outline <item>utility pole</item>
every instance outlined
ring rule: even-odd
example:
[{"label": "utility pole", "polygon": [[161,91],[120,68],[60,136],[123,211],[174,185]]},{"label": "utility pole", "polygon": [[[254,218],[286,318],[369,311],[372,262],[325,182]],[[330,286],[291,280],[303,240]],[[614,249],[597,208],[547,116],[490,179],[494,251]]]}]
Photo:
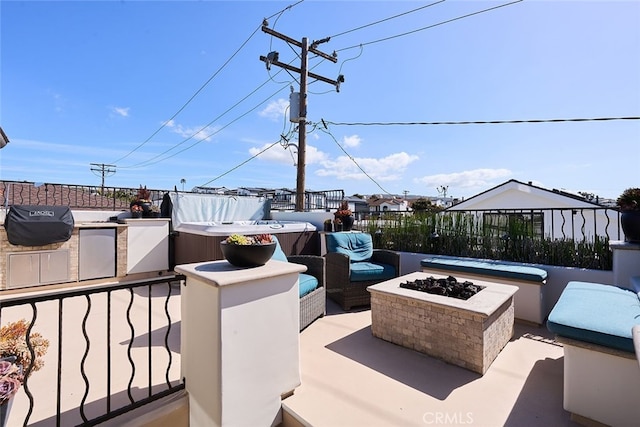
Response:
[{"label": "utility pole", "polygon": [[260,56],[260,60],[266,63],[267,69],[274,65],[300,74],[300,85],[299,114],[297,119],[298,125],[298,153],[297,172],[296,195],[295,211],[304,211],[305,177],[306,150],[307,94],[307,78],[309,77],[336,86],[336,90],[339,92],[340,83],[344,82],[344,77],[340,74],[335,81],[308,71],[308,53],[310,52],[334,63],[337,63],[337,55],[335,52],[331,55],[322,52],[317,49],[318,45],[329,41],[329,37],[313,42],[309,47],[307,38],[305,37],[300,41],[295,40],[287,36],[273,30],[268,27],[268,23],[265,19],[262,26],[262,31],[295,46],[301,48],[301,64],[299,68],[278,61],[279,54],[275,51],[271,52],[266,56]]},{"label": "utility pole", "polygon": [[105,178],[107,176],[112,176],[117,171],[113,168],[117,167],[114,165],[104,164],[90,163],[92,173],[93,171],[97,176],[96,172],[100,173],[101,179],[101,190],[104,194],[104,190]]}]

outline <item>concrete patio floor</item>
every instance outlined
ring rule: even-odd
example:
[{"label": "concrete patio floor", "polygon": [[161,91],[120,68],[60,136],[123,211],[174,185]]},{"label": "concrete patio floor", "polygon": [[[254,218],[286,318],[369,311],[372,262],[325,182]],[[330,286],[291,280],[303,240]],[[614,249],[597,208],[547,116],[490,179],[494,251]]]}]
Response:
[{"label": "concrete patio floor", "polygon": [[414,426],[437,425],[508,426],[577,426],[563,408],[563,349],[545,328],[516,322],[514,337],[501,352],[484,376],[381,340],[371,335],[371,310],[344,312],[329,299],[326,314],[301,333],[301,362],[302,384],[292,396],[283,401],[283,408],[291,418],[285,415],[285,426],[294,424],[292,418],[303,425],[320,426]]},{"label": "concrete patio floor", "polygon": [[[563,408],[563,350],[546,328],[516,322],[514,336],[483,376],[425,355],[373,337],[371,331],[371,312],[367,309],[345,312],[327,298],[327,315],[313,323],[300,334],[300,363],[302,384],[283,402],[284,426],[303,425],[323,427],[459,425],[470,426],[577,426]],[[56,349],[53,343],[47,355],[47,367],[33,376],[37,404],[29,424],[42,426],[53,425],[52,400],[43,408],[43,393],[52,393]],[[81,378],[65,373],[66,392],[63,396],[63,411],[71,411],[77,404],[82,388]],[[175,358],[171,378],[179,378],[179,347],[179,333],[176,329],[171,345]],[[23,418],[26,408],[25,395],[15,401],[10,423]],[[45,312],[58,313],[52,306],[50,310],[41,310],[38,330],[50,338],[56,335],[45,321]],[[139,409],[124,419],[115,420],[107,425],[139,425],[135,419],[151,407]],[[63,349],[75,359],[82,355],[83,342],[68,343]],[[179,294],[172,302],[172,320],[179,324]],[[114,337],[114,343],[120,348],[129,341],[126,335]],[[154,342],[153,353],[160,355],[166,351]],[[187,419],[181,419],[184,423],[172,421],[172,425],[187,425]],[[129,365],[119,360],[115,365],[123,368]],[[23,313],[11,313],[15,316],[3,316],[4,321]],[[101,397],[93,396],[89,402],[99,401]],[[77,416],[73,417],[72,424],[77,424]],[[145,350],[136,347],[136,354]],[[64,416],[65,423],[72,420]]]}]

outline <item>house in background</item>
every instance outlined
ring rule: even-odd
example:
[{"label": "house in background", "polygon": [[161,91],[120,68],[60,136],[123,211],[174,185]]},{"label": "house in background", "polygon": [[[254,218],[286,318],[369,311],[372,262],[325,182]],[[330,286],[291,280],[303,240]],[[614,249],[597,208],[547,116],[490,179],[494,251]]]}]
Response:
[{"label": "house in background", "polygon": [[385,198],[379,197],[377,196],[373,196],[368,200],[369,210],[370,213],[397,212],[406,212],[410,210],[409,204],[407,200],[395,197]]},{"label": "house in background", "polygon": [[354,196],[343,197],[347,203],[350,210],[353,212],[355,219],[359,220],[364,218],[369,212],[369,205],[367,200],[360,197]]},{"label": "house in background", "polygon": [[518,221],[532,225],[535,235],[557,238],[570,238],[574,236],[584,236],[588,238],[608,236],[613,239],[622,238],[618,226],[618,211],[599,204],[583,196],[555,189],[551,190],[515,180],[510,180],[506,182],[456,204],[448,208],[449,212],[455,211],[478,212],[482,217],[484,223],[503,224]]}]

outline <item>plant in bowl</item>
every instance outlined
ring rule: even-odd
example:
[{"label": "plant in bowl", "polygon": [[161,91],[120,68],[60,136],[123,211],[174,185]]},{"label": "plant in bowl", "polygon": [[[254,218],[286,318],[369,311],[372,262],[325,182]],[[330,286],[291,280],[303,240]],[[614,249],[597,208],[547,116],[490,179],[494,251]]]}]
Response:
[{"label": "plant in bowl", "polygon": [[[134,199],[131,201],[130,206],[132,212],[140,212],[143,214],[140,216],[149,216],[151,210],[152,204],[151,195],[151,191],[144,186],[144,188],[141,184]],[[133,210],[135,205],[141,208],[141,210]],[[137,213],[134,217],[140,217]]]},{"label": "plant in bowl", "polygon": [[352,212],[349,208],[348,203],[345,199],[341,204],[338,210],[334,214],[335,219],[334,222],[336,226],[336,231],[350,231],[354,221],[352,214]]},{"label": "plant in bowl", "polygon": [[137,204],[132,204],[130,208],[132,218],[141,218],[143,213],[143,208],[141,205]]},{"label": "plant in bowl", "polygon": [[625,237],[625,241],[633,243],[640,243],[640,188],[628,188],[619,196],[616,202],[621,211],[621,224]]},{"label": "plant in bowl", "polygon": [[16,393],[27,377],[44,366],[44,362],[42,358],[48,350],[49,342],[36,332],[29,334],[29,340],[32,350],[27,346],[27,333],[30,326],[25,319],[9,323],[0,329],[0,405],[8,402]]},{"label": "plant in bowl", "polygon": [[270,259],[274,252],[276,247],[276,242],[270,234],[263,234],[248,236],[237,234],[232,234],[220,243],[222,252],[226,260],[231,264],[238,267],[254,267],[263,265]]}]

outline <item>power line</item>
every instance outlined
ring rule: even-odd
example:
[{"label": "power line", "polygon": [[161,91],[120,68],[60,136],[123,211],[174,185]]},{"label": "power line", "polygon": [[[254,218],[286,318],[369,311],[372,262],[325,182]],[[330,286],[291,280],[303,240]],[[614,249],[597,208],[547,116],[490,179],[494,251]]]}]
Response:
[{"label": "power line", "polygon": [[[151,158],[133,165],[124,167],[122,166],[119,168],[127,169],[131,169],[148,165],[154,160],[176,149],[188,141],[192,139],[209,127],[218,120],[220,119],[267,84],[271,80],[268,79],[248,94],[242,98],[229,108],[188,137],[182,141],[161,153]],[[197,142],[199,143],[213,135],[213,134],[208,136]],[[282,71],[280,69],[276,75]],[[282,90],[282,87],[278,92]],[[188,148],[194,147],[192,146]]]},{"label": "power line", "polygon": [[[205,136],[199,140],[187,147],[171,155],[153,162],[149,162],[149,161],[138,164],[141,166],[148,166],[162,162],[178,155],[190,149],[204,141],[214,135],[220,132],[229,126],[247,115],[259,107],[270,99],[277,94],[287,87],[282,87],[276,91],[247,111],[215,131]],[[192,139],[194,135],[188,139]]]},{"label": "power line", "polygon": [[232,168],[220,175],[199,186],[203,187],[221,178],[237,169],[241,167],[247,163],[270,149],[281,142],[281,140],[278,140],[262,150],[236,166]]},{"label": "power line", "polygon": [[425,122],[334,122],[327,120],[324,122],[337,126],[402,126],[425,125],[472,125],[495,124],[507,124],[530,123],[549,123],[572,122],[614,121],[633,120],[640,120],[640,117],[633,116],[627,117],[610,117],[588,118],[569,118],[547,119],[506,120],[478,121],[447,121]]},{"label": "power line", "polygon": [[[261,23],[229,58],[222,64],[196,92],[167,120],[162,123],[162,125],[145,140],[124,156],[113,162],[114,163],[118,163],[131,155],[147,143],[163,129],[170,122],[182,112],[205,87],[216,77],[247,44],[263,25]],[[285,10],[290,9],[303,2],[305,0],[301,0],[284,8],[280,11],[265,19],[268,19],[279,14],[282,14]]]},{"label": "power line", "polygon": [[442,3],[447,0],[440,0],[440,1],[416,8],[409,11],[405,12],[389,17],[367,24],[336,34],[329,38],[334,38],[353,32],[366,28],[382,23],[396,18],[410,14],[429,7]]},{"label": "power line", "polygon": [[476,15],[508,6],[524,1],[522,0],[517,0],[512,2],[496,6],[489,8],[464,15],[444,21],[424,27],[391,36],[368,42],[336,50],[338,52],[364,46],[382,42],[412,34],[429,29],[459,20]]},{"label": "power line", "polygon": [[331,122],[329,122],[322,120],[323,126],[324,124],[324,129],[320,129],[330,136],[343,153],[352,161],[361,172],[379,188],[386,194],[392,194],[386,190],[360,166],[353,156],[351,156],[337,140],[333,134],[329,130],[326,125]]},{"label": "power line", "polygon": [[225,68],[236,55],[250,40],[261,27],[257,27],[253,32],[231,56],[213,74],[178,110],[167,120],[162,123],[160,127],[145,140],[124,156],[115,161],[114,163],[118,163],[131,155],[147,143],[163,129],[169,123],[183,111],[204,88]]}]

